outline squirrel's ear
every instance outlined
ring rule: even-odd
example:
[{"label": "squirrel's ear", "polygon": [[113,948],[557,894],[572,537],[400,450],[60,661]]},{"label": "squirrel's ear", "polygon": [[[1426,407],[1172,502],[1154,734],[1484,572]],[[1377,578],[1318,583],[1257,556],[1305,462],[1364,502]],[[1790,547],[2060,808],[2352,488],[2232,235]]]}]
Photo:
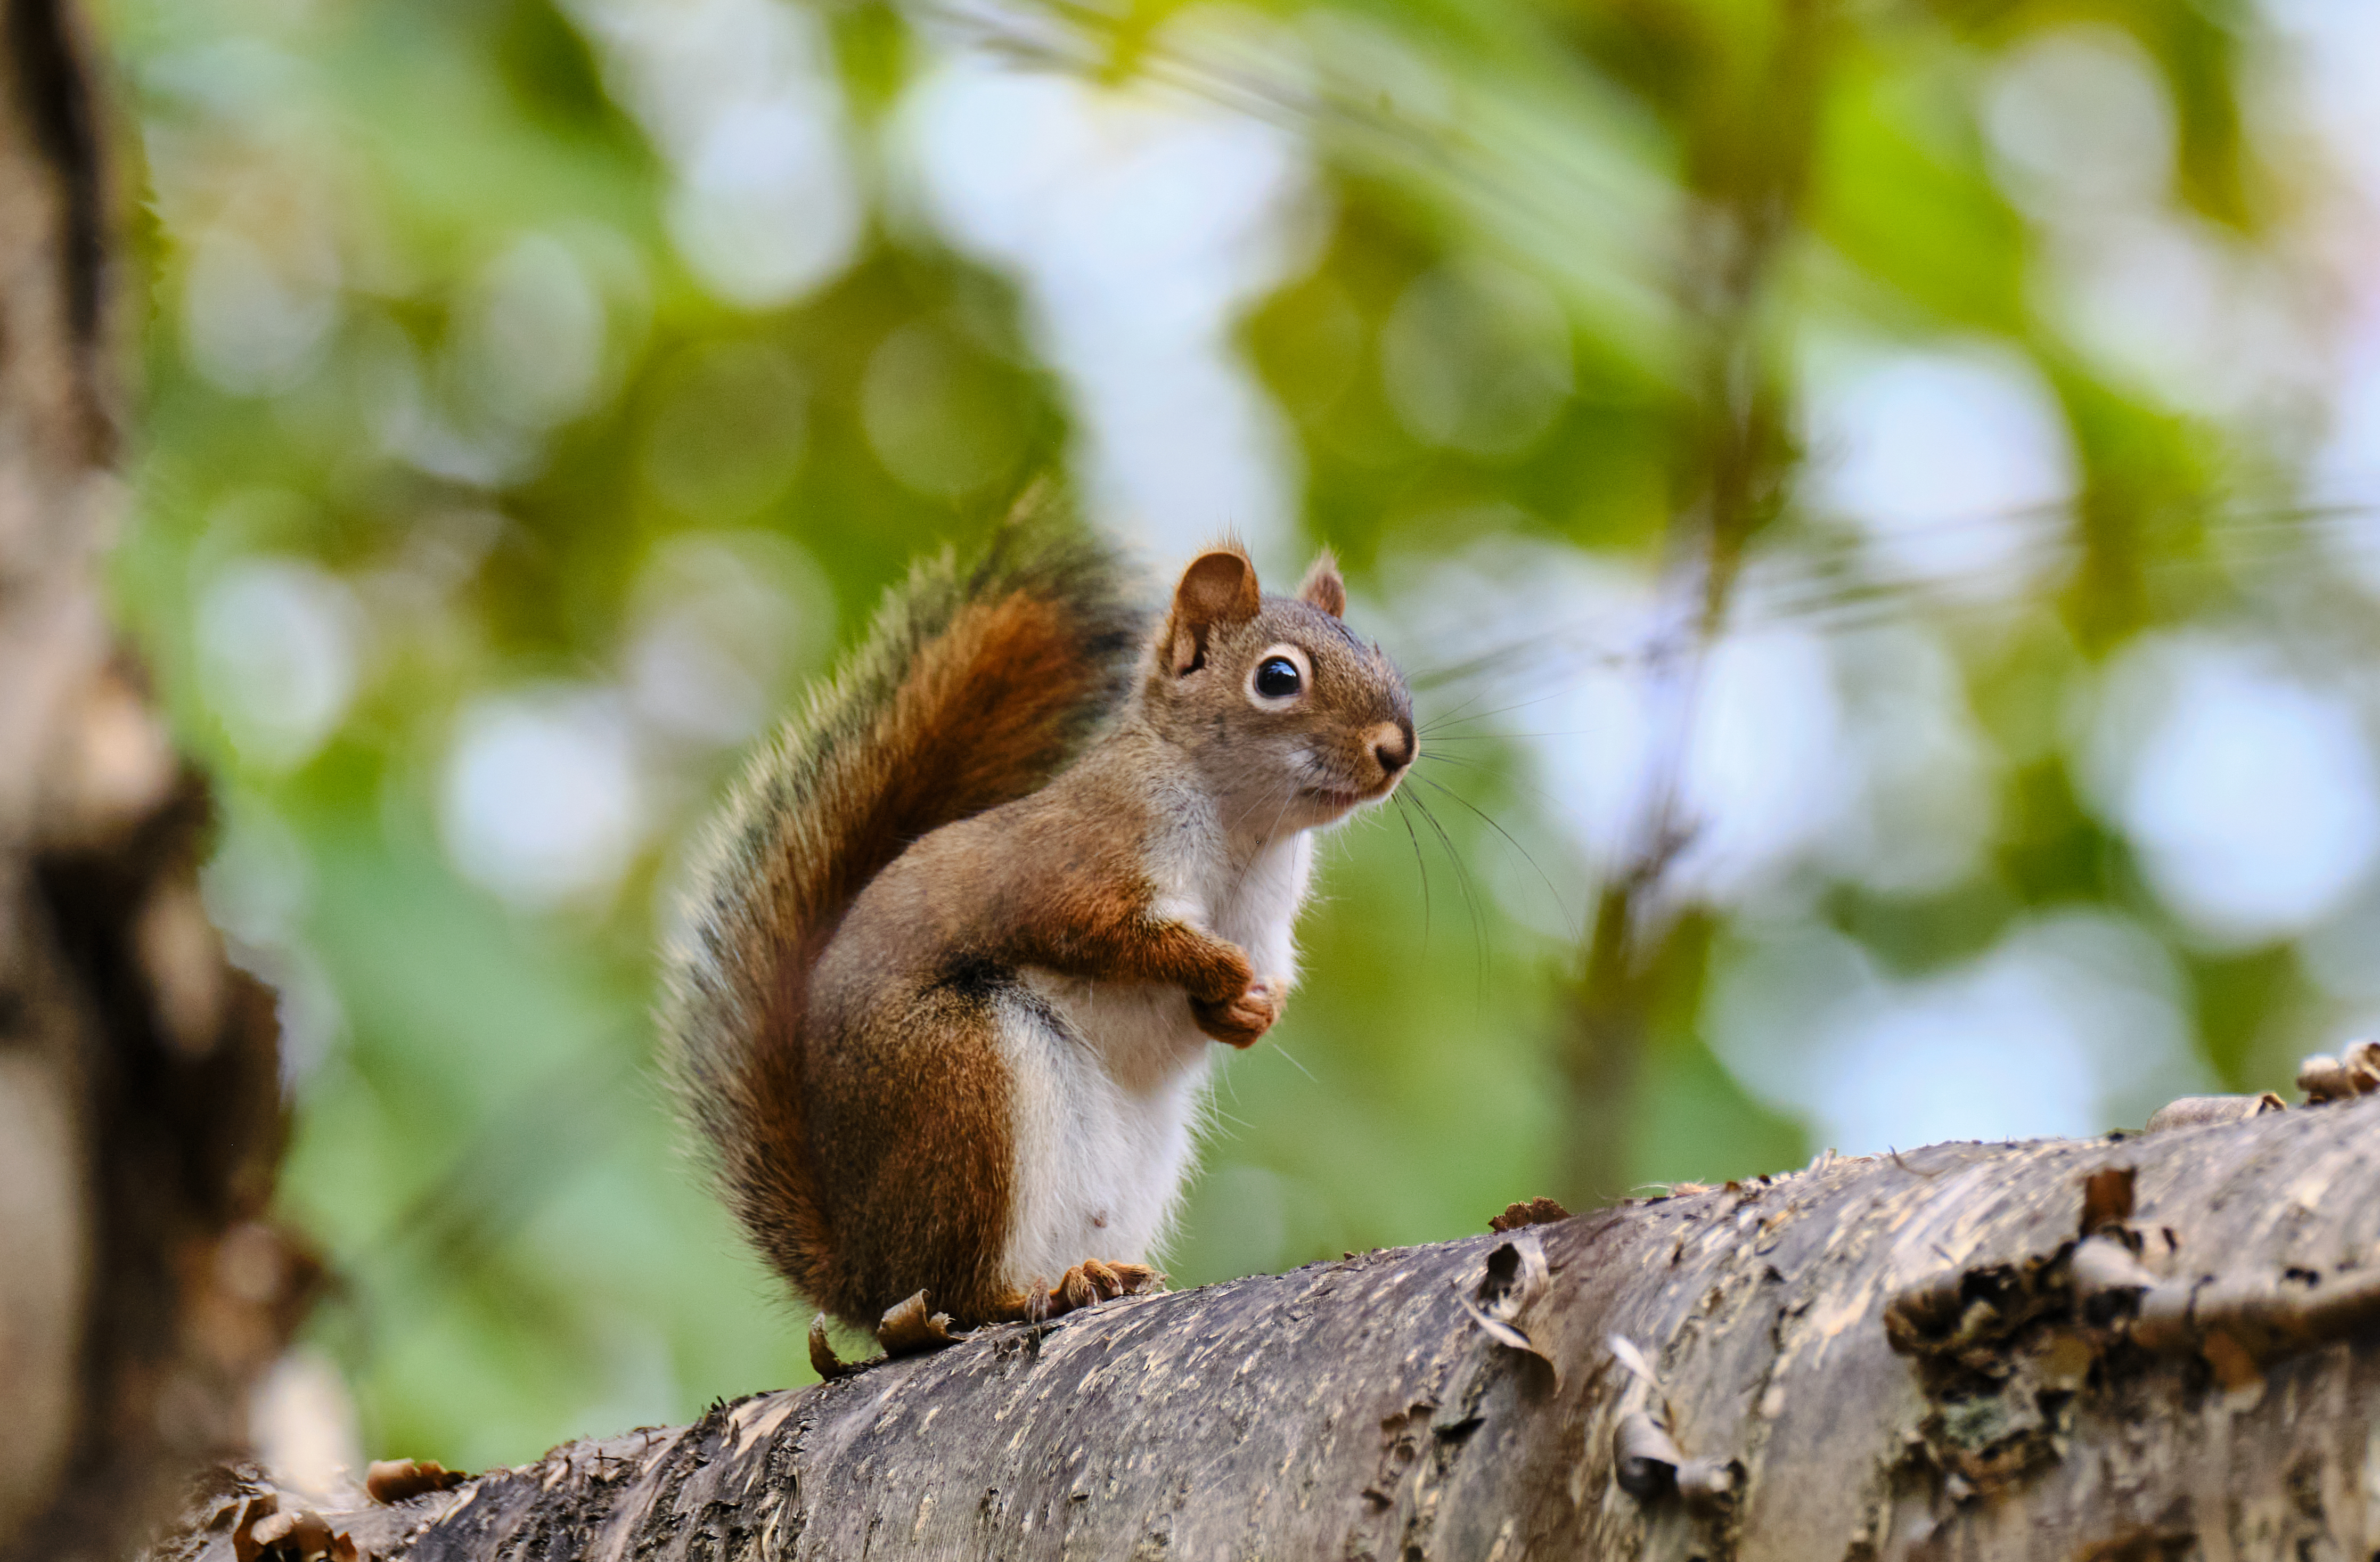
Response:
[{"label": "squirrel's ear", "polygon": [[1244,552],[1231,549],[1206,552],[1188,565],[1177,588],[1168,624],[1167,650],[1169,664],[1176,675],[1187,674],[1203,664],[1209,632],[1216,624],[1243,622],[1254,618],[1261,606],[1260,593],[1254,567]]},{"label": "squirrel's ear", "polygon": [[1345,588],[1332,551],[1326,546],[1318,555],[1300,586],[1296,594],[1301,599],[1336,618],[1343,618],[1346,603]]}]

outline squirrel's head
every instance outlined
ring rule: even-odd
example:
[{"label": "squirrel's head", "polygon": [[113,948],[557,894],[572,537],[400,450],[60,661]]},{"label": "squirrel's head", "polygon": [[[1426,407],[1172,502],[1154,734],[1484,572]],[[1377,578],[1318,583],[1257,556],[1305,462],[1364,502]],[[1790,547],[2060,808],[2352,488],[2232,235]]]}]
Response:
[{"label": "squirrel's head", "polygon": [[1230,546],[1203,553],[1185,569],[1155,647],[1144,707],[1157,733],[1188,753],[1222,800],[1232,829],[1269,837],[1332,822],[1357,807],[1388,797],[1419,753],[1409,692],[1402,677],[1378,647],[1360,640],[1343,624],[1345,588],[1328,550],[1318,558],[1293,598],[1264,595],[1245,552]]}]

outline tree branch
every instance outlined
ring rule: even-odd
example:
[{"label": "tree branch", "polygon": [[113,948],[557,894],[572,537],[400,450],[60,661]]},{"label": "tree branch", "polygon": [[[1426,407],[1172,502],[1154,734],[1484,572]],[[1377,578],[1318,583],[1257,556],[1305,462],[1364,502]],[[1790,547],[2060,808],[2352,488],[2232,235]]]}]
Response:
[{"label": "tree branch", "polygon": [[[409,1562],[484,1562],[501,1556],[665,1558],[1705,1556],[1714,1558],[2361,1556],[2380,1544],[2380,1493],[2370,1460],[2380,1431],[2380,1097],[2117,1139],[1935,1146],[1645,1202],[1560,1222],[1104,1306],[1047,1326],[998,1327],[941,1354],[885,1362],[824,1386],[721,1404],[693,1425],[571,1445],[447,1492],[331,1515],[323,1544]],[[216,1491],[158,1562],[234,1562],[241,1524],[279,1495],[254,1472]]]}]

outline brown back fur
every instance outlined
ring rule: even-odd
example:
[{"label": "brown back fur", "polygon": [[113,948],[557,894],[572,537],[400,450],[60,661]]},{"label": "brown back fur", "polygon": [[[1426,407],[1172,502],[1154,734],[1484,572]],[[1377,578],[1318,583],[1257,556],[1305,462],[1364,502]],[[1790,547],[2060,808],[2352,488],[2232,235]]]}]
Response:
[{"label": "brown back fur", "polygon": [[833,1230],[820,1205],[807,1124],[809,1089],[800,1027],[811,968],[856,895],[912,842],[933,829],[1035,792],[1068,762],[1124,699],[1147,629],[1113,556],[1074,527],[1043,515],[1011,519],[981,563],[962,576],[948,555],[921,565],[888,595],[867,638],[837,675],[750,765],[690,878],[684,937],[668,951],[661,1026],[685,1108],[707,1139],[722,1194],[767,1258],[798,1290],[842,1312]]}]

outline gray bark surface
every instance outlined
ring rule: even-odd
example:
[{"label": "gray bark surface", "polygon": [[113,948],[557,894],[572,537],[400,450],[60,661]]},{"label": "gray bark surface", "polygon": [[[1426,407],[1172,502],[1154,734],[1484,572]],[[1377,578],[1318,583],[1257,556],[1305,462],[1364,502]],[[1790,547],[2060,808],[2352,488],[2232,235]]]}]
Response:
[{"label": "gray bark surface", "polygon": [[0,3],[0,1557],[124,1556],[180,1505],[191,1470],[242,1446],[248,1386],[285,1338],[308,1283],[305,1261],[261,1219],[283,1132],[272,999],[227,964],[197,894],[196,866],[207,813],[204,790],[181,766],[106,620],[99,565],[118,517],[108,266],[113,189],[79,18],[60,0]]},{"label": "gray bark surface", "polygon": [[[1560,1222],[1108,1305],[1046,1325],[997,1327],[941,1353],[879,1363],[825,1385],[722,1404],[692,1425],[576,1444],[448,1491],[328,1516],[332,1547],[414,1562],[489,1562],[494,1558],[1371,1558],[2372,1557],[2380,1538],[2380,1096],[2124,1138],[1932,1147],[1633,1205]],[[275,1498],[254,1471],[194,1516],[160,1562],[233,1562],[242,1524]]]}]

